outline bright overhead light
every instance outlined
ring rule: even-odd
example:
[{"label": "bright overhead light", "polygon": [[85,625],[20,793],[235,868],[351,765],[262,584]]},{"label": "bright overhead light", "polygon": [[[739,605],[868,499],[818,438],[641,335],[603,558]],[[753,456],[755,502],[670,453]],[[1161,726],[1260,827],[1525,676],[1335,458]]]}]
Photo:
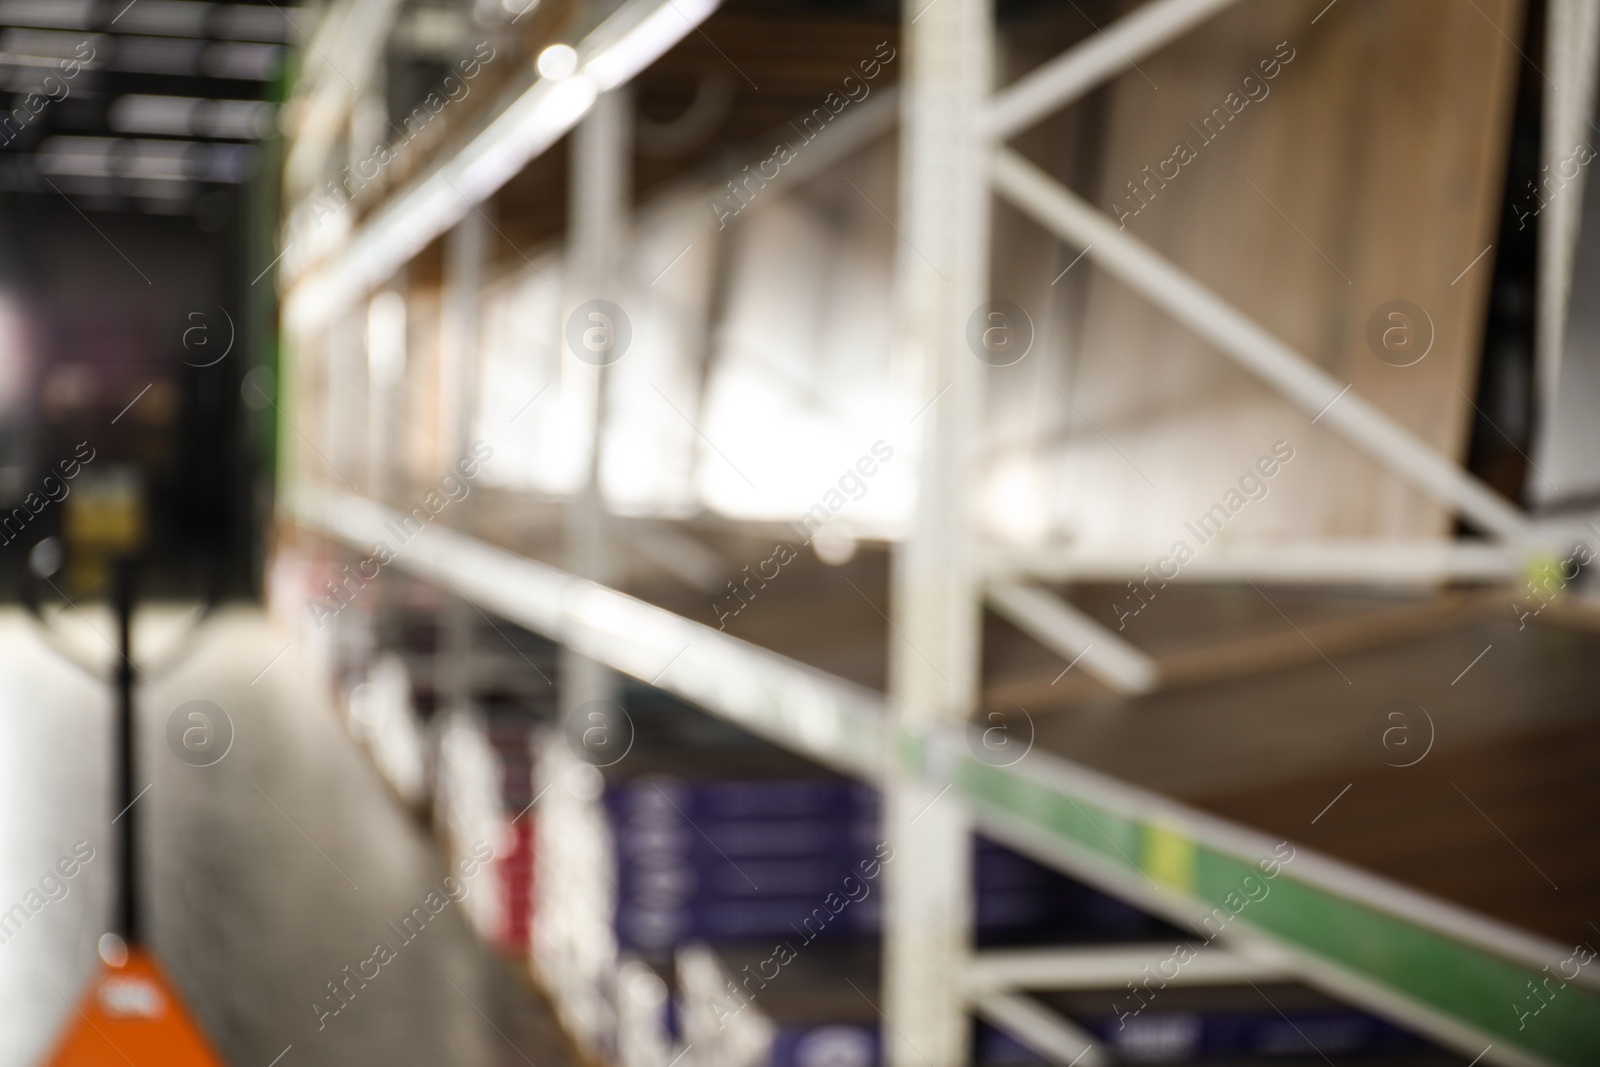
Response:
[{"label": "bright overhead light", "polygon": [[32,26],[67,29],[87,29],[93,24],[95,12],[93,0],[0,0],[0,24],[16,26]]},{"label": "bright overhead light", "polygon": [[195,136],[247,140],[263,137],[270,133],[275,110],[271,103],[245,100],[219,100],[174,96],[130,94],[117,98],[107,111],[107,123],[115,132],[177,136]]},{"label": "bright overhead light", "polygon": [[553,80],[559,80],[567,77],[576,69],[578,58],[577,51],[567,44],[556,44],[548,47],[539,54],[537,61],[537,69],[541,76]]},{"label": "bright overhead light", "polygon": [[117,30],[129,33],[191,38],[203,36],[213,5],[189,0],[143,0],[137,4],[129,4],[115,20]]},{"label": "bright overhead light", "polygon": [[[0,52],[7,66],[54,67],[62,60],[81,60],[86,37],[82,34],[53,30],[8,28],[0,31]],[[105,39],[99,35],[89,35],[94,48],[102,47]]]},{"label": "bright overhead light", "polygon": [[43,140],[35,156],[37,169],[45,174],[91,178],[117,178],[149,182],[197,182],[238,183],[248,180],[253,171],[256,155],[253,146],[175,141],[55,135]]}]

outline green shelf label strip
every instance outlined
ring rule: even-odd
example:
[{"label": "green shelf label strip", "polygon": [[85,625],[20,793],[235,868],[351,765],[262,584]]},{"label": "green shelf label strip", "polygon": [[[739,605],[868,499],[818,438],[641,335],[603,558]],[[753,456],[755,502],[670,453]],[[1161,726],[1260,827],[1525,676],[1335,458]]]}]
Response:
[{"label": "green shelf label strip", "polygon": [[1119,812],[1086,796],[1072,796],[1058,784],[1047,785],[1011,768],[994,768],[968,756],[955,775],[959,789],[977,806],[1095,859],[1101,865],[1200,904],[1214,918],[1199,929],[1202,938],[1237,922],[1285,947],[1390,991],[1463,1027],[1485,1034],[1497,1047],[1521,1050],[1531,1061],[1578,1065],[1600,1063],[1600,995],[1569,980],[1584,966],[1580,956],[1552,959],[1549,971],[1515,961],[1421,925],[1373,903],[1360,901],[1306,880],[1292,859],[1282,863],[1269,849],[1253,860],[1187,835],[1186,828]]}]

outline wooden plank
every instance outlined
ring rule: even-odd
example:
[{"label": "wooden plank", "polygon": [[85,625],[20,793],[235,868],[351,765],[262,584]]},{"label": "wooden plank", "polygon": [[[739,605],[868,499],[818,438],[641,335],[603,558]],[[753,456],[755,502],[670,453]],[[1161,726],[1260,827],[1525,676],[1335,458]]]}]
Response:
[{"label": "wooden plank", "polygon": [[[1339,3],[1312,24],[1324,2],[1244,3],[1120,78],[1111,91],[1109,128],[1096,204],[1123,213],[1126,227],[1447,455],[1463,456],[1493,252],[1457,278],[1493,240],[1518,54],[1523,5],[1517,0],[1474,6],[1431,0],[1402,5],[1363,0]],[[1241,516],[1231,535],[1441,535],[1451,529],[1447,515],[1309,422],[1118,284],[1097,275],[1090,288],[1071,401],[1127,455],[1119,458],[1063,401],[1045,395],[1055,425],[1073,426],[1080,456],[1056,473],[1069,523],[1099,537],[1170,518],[1174,527],[1237,479],[1240,470],[1279,438],[1296,445],[1298,457],[1272,487],[1275,500]],[[1436,334],[1431,352],[1413,367],[1390,366],[1367,347],[1367,321],[1381,304],[1407,299],[1426,310]],[[1170,181],[1152,176],[1181,142],[1196,154]],[[1207,135],[1200,123],[1215,107],[1224,116]],[[1261,81],[1260,63],[1276,64],[1276,78]],[[1088,492],[1099,514],[1069,499]],[[1145,183],[1143,202],[1130,191],[1130,182]]]}]

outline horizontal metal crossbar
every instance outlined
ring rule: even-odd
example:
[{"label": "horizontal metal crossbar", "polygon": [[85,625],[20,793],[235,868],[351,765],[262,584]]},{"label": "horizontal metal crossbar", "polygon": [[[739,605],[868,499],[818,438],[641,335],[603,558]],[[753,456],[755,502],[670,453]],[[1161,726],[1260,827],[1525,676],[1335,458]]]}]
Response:
[{"label": "horizontal metal crossbar", "polygon": [[1112,581],[1136,577],[1146,568],[1164,581],[1238,581],[1246,579],[1307,584],[1371,585],[1430,585],[1452,580],[1511,581],[1523,575],[1530,561],[1527,553],[1500,544],[1441,540],[1365,540],[1352,539],[1278,544],[1218,544],[1206,547],[1179,567],[1167,567],[1170,545],[1079,545],[1039,548],[994,547],[982,550],[983,570],[995,581],[1028,575],[1044,581]]},{"label": "horizontal metal crossbar", "polygon": [[998,140],[1008,138],[1082,96],[1110,78],[1131,68],[1136,62],[1230,6],[1238,0],[1151,0],[993,95],[987,113],[990,134]]},{"label": "horizontal metal crossbar", "polygon": [[1036,1052],[1065,1067],[1107,1067],[1109,1061],[1103,1046],[1088,1033],[1065,1018],[1026,996],[1006,993],[988,993],[976,998],[971,1004],[976,1013],[998,1026]]},{"label": "horizontal metal crossbar", "polygon": [[1183,943],[1189,954],[1168,968],[1162,965],[1175,957],[1176,946],[1170,941],[1149,944],[1083,947],[1073,946],[979,952],[972,960],[966,979],[970,996],[1017,990],[1047,990],[1120,989],[1126,984],[1153,974],[1163,985],[1219,985],[1281,980],[1291,973],[1274,961],[1259,960],[1221,949],[1207,948],[1201,943]]}]

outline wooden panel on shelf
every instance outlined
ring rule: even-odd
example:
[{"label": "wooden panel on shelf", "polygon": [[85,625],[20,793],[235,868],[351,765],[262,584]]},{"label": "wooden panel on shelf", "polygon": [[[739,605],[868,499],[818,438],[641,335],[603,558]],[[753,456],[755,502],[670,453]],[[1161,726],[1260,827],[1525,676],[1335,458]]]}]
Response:
[{"label": "wooden panel on shelf", "polygon": [[[1467,269],[1495,238],[1524,15],[1522,0],[1465,5],[1433,0],[1400,5],[1371,0],[1241,3],[1122,76],[1112,87],[1103,171],[1090,199],[1146,242],[1449,457],[1463,459],[1494,252]],[[1283,437],[1301,454],[1274,486],[1274,498],[1237,522],[1257,534],[1442,536],[1451,529],[1450,517],[1206,346],[1117,282],[1097,273],[1091,286],[1074,401],[1162,489],[1159,503],[1126,467],[1120,469],[1131,504],[1117,505],[1122,525],[1148,529],[1152,512],[1191,493],[1202,508],[1238,478],[1237,468]],[[1398,298],[1419,304],[1431,319],[1435,340],[1425,359],[1403,369],[1381,361],[1367,345],[1368,320],[1381,305]],[[1099,447],[1099,438],[1057,401],[1056,423],[1077,423],[1083,444]],[[1186,165],[1163,165],[1181,144],[1194,153]],[[1228,119],[1202,128],[1213,107]],[[1165,428],[1186,421],[1180,444]]]}]

